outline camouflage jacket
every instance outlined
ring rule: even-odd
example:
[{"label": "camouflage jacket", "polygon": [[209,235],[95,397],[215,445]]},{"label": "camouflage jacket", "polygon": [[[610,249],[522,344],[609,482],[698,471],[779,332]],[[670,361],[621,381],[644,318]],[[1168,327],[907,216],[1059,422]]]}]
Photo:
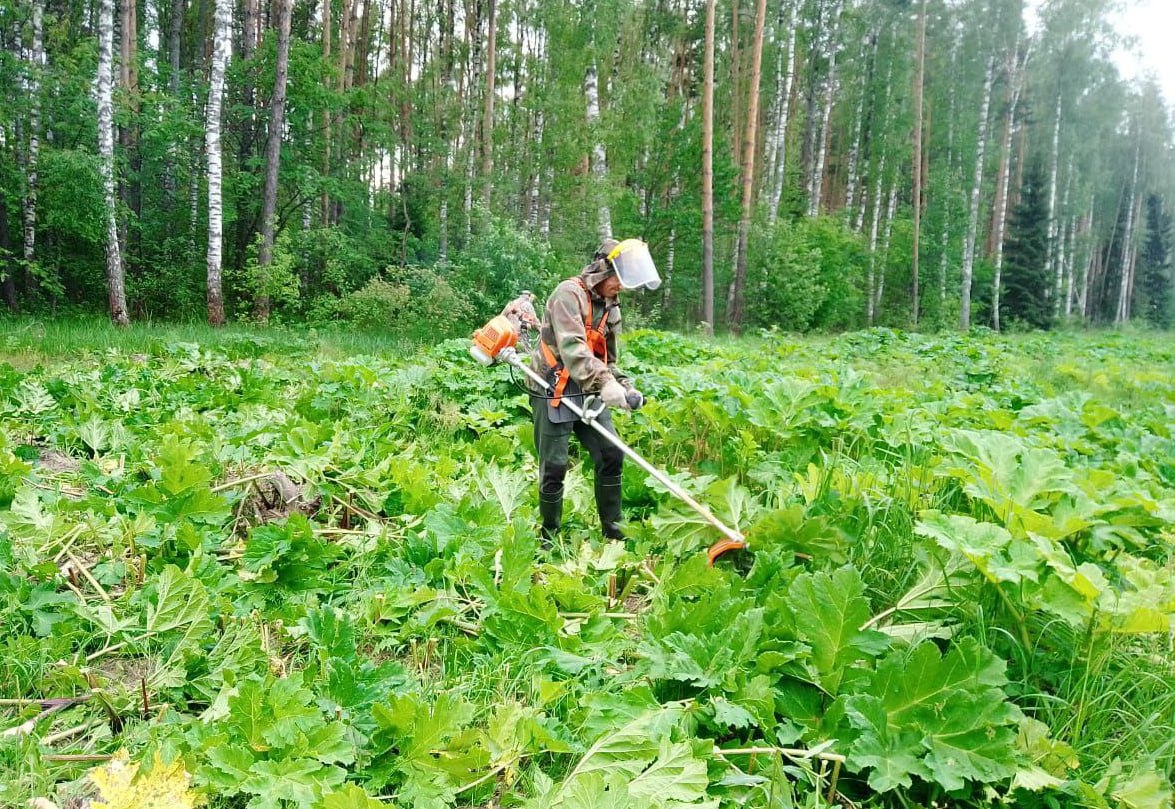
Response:
[{"label": "camouflage jacket", "polygon": [[[580,276],[567,279],[560,283],[546,301],[540,332],[541,341],[551,348],[558,361],[567,368],[571,379],[586,393],[596,393],[609,381],[614,379],[627,389],[632,389],[632,383],[615,366],[618,339],[621,329],[621,315],[617,299],[604,299],[594,289],[611,271],[600,262],[594,262],[584,268]],[[593,324],[599,323],[601,317],[605,318],[604,330],[607,349],[607,363],[597,358],[588,346],[584,324],[590,294]],[[532,368],[547,380],[553,380],[552,367],[547,363],[540,344],[532,353]]]}]

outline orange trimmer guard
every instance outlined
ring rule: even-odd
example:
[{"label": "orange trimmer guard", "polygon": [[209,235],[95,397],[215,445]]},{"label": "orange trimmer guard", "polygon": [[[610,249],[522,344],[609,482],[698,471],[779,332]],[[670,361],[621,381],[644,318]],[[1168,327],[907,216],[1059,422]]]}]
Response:
[{"label": "orange trimmer guard", "polygon": [[714,565],[715,561],[727,554],[746,550],[747,546],[747,542],[725,538],[709,546],[707,554],[710,567]]}]

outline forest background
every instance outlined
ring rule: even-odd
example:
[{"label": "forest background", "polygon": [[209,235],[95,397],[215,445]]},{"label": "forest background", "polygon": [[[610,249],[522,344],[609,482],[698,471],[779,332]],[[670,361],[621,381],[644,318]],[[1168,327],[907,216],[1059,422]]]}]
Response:
[{"label": "forest background", "polygon": [[0,268],[3,302],[11,312],[42,314],[106,310],[117,324],[146,318],[352,323],[432,336],[467,330],[524,287],[544,294],[558,278],[578,269],[605,235],[648,240],[666,281],[658,292],[626,302],[629,321],[679,328],[834,330],[876,325],[924,329],[1172,322],[1171,206],[1175,196],[1175,143],[1171,113],[1154,79],[1125,80],[1112,57],[1124,44],[1113,29],[1111,0],[1047,0],[1029,12],[1020,0],[588,0],[0,0]]}]

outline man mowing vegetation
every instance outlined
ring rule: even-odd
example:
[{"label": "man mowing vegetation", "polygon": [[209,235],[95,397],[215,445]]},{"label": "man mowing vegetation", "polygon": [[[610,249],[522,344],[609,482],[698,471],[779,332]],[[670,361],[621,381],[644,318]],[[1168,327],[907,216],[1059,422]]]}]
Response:
[{"label": "man mowing vegetation", "polygon": [[[540,328],[540,339],[532,357],[532,369],[549,383],[554,393],[548,394],[531,385],[536,450],[539,458],[539,501],[542,537],[552,540],[561,528],[570,435],[574,433],[588,450],[594,465],[594,492],[604,537],[622,540],[621,481],[624,452],[607,441],[563,404],[566,398],[581,406],[585,395],[596,395],[610,409],[637,410],[646,400],[629,379],[616,368],[617,338],[622,328],[618,297],[622,291],[658,288],[660,279],[646,244],[638,239],[605,240],[578,276],[562,281],[547,300]],[[616,432],[608,409],[595,420],[615,436]]]}]

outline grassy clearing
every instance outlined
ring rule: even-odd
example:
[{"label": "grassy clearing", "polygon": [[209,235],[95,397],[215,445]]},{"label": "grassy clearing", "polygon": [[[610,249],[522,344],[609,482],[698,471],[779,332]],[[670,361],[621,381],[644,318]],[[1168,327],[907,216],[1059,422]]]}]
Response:
[{"label": "grassy clearing", "polygon": [[261,356],[274,356],[292,352],[332,359],[358,355],[391,356],[399,352],[420,349],[419,342],[391,334],[350,330],[343,328],[314,329],[300,326],[255,326],[237,323],[217,329],[204,323],[139,323],[122,330],[103,317],[48,319],[24,317],[0,317],[0,361],[25,370],[56,360],[95,354],[158,354],[169,344],[190,343],[211,349],[232,349],[253,344]]},{"label": "grassy clearing", "polygon": [[[651,399],[645,411],[617,418],[623,436],[751,538],[756,551],[750,570],[707,569],[701,553],[713,533],[630,466],[623,480],[630,538],[623,546],[602,543],[595,528],[590,472],[577,457],[568,480],[567,531],[551,549],[539,545],[526,400],[501,370],[472,366],[462,340],[423,348],[378,336],[150,326],[119,332],[98,321],[39,327],[25,320],[0,328],[0,622],[0,699],[103,695],[38,721],[34,732],[0,744],[0,804],[85,793],[85,763],[60,761],[62,755],[178,756],[216,805],[242,806],[262,792],[307,809],[380,794],[408,807],[662,805],[643,785],[668,770],[680,806],[833,806],[909,807],[1068,806],[1161,809],[1175,770],[1175,648],[1175,529],[1175,347],[1167,337],[1142,335],[918,336],[882,331],[807,340],[778,335],[710,342],[647,331],[629,336],[624,361]],[[36,709],[1,706],[0,730],[35,717]],[[279,471],[297,492],[275,498]]]}]

